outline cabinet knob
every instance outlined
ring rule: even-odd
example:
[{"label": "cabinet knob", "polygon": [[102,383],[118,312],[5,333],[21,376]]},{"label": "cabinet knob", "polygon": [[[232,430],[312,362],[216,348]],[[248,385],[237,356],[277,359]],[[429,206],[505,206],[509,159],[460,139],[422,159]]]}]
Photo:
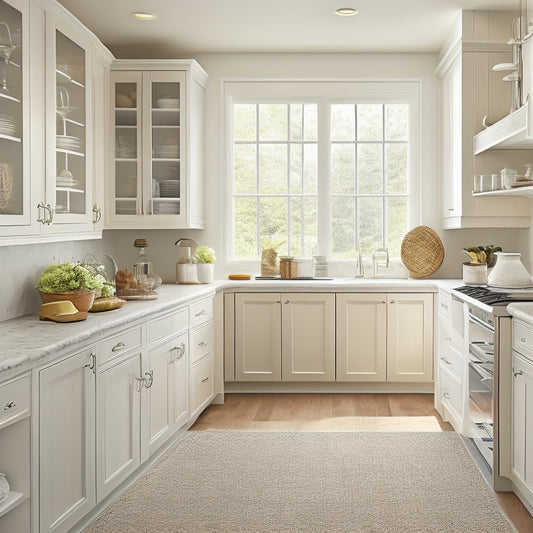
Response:
[{"label": "cabinet knob", "polygon": [[378,303],[382,304],[386,304],[386,301],[384,300],[382,300]]},{"label": "cabinet knob", "polygon": [[207,313],[205,309],[202,309],[202,310],[196,313],[195,312],[195,317],[200,317],[206,315]]},{"label": "cabinet knob", "polygon": [[448,392],[444,391],[443,393],[443,397],[446,399],[450,399],[450,394]]},{"label": "cabinet knob", "polygon": [[391,300],[390,302],[391,304],[395,304],[397,302],[395,300]]},{"label": "cabinet knob", "polygon": [[286,300],[285,299],[284,304],[288,304],[291,302],[288,300]]},{"label": "cabinet knob", "polygon": [[520,342],[525,343],[526,341],[524,337],[523,336],[520,340]]},{"label": "cabinet knob", "polygon": [[203,341],[197,344],[197,348],[202,348],[206,346],[207,346],[207,342]]}]

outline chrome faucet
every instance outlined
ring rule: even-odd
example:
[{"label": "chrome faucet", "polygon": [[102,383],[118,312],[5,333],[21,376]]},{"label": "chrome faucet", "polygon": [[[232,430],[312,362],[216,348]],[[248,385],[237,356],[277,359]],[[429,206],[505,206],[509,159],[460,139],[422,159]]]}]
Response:
[{"label": "chrome faucet", "polygon": [[364,268],[362,255],[361,250],[360,248],[358,251],[358,256],[356,260],[356,266],[355,277],[364,277]]},{"label": "chrome faucet", "polygon": [[[380,265],[386,268],[389,266],[389,254],[387,248],[380,248],[374,252],[372,256],[373,264],[373,277],[376,278],[378,277],[378,268]],[[384,264],[379,261],[385,261]]]}]

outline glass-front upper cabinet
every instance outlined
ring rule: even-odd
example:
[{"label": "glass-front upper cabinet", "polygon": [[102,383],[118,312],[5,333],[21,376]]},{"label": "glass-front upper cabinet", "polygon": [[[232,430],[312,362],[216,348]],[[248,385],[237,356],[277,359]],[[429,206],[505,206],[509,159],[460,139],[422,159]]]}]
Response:
[{"label": "glass-front upper cabinet", "polygon": [[106,226],[112,228],[203,228],[204,89],[208,74],[195,62],[183,60],[136,62],[132,60],[118,60],[112,64],[112,98],[115,104],[112,127],[114,131],[114,157],[112,167],[114,171],[108,187],[109,195],[114,201],[107,203]]},{"label": "glass-front upper cabinet", "polygon": [[52,208],[53,222],[52,231],[68,231],[68,224],[87,224],[89,229],[92,222],[92,108],[91,45],[67,25],[52,16],[47,21],[47,87],[50,91],[47,95],[47,163],[46,197]]},{"label": "glass-front upper cabinet", "polygon": [[[31,199],[29,163],[29,85],[27,75],[29,71],[28,60],[28,19],[29,3],[24,0],[0,0],[0,226],[15,227],[31,226]],[[9,229],[4,228],[3,233],[9,233]]]},{"label": "glass-front upper cabinet", "polygon": [[115,145],[113,196],[114,202],[112,217],[115,221],[132,222],[142,219],[146,222],[176,222],[182,213],[182,192],[186,186],[181,179],[182,164],[180,156],[184,139],[180,105],[183,101],[185,74],[181,72],[127,72],[113,72],[113,84],[115,107],[114,119]]}]

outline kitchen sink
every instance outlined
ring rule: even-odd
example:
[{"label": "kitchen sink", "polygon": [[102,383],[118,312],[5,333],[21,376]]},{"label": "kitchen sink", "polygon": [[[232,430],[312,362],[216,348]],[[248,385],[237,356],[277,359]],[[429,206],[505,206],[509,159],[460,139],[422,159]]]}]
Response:
[{"label": "kitchen sink", "polygon": [[300,277],[292,278],[288,279],[282,278],[279,276],[255,276],[254,279],[257,280],[268,280],[291,281],[297,281],[299,280],[304,281],[308,281],[313,280],[320,281],[333,280],[333,278],[310,277]]}]

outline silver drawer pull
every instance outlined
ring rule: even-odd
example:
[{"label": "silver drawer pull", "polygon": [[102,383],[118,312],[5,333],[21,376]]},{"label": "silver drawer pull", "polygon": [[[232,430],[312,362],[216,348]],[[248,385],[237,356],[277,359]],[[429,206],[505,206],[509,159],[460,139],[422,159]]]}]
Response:
[{"label": "silver drawer pull", "polygon": [[209,377],[204,378],[201,382],[202,383],[206,383],[209,379]]},{"label": "silver drawer pull", "polygon": [[520,342],[525,343],[526,342],[525,338],[522,337],[520,340]]},{"label": "silver drawer pull", "polygon": [[4,407],[4,411],[7,411],[12,409],[16,407],[16,405],[14,401],[9,401]]},{"label": "silver drawer pull", "polygon": [[172,362],[174,362],[180,360],[185,354],[185,344],[181,342],[180,346],[177,346],[173,347],[171,351],[176,351],[176,356]]},{"label": "silver drawer pull", "polygon": [[453,341],[452,340],[452,338],[450,337],[446,337],[445,340],[449,342]]},{"label": "silver drawer pull", "polygon": [[197,348],[201,348],[207,346],[207,342],[203,341],[197,344]]},{"label": "silver drawer pull", "polygon": [[143,387],[144,385],[145,387],[146,380],[143,376],[143,378],[141,378],[134,376],[134,378],[136,382],[136,391],[140,393]]},{"label": "silver drawer pull", "polygon": [[513,372],[514,377],[520,376],[523,375],[523,371],[522,370],[518,370],[520,371]]},{"label": "silver drawer pull", "polygon": [[448,392],[444,391],[443,393],[443,397],[447,399],[450,399],[450,394]]},{"label": "silver drawer pull", "polygon": [[448,306],[444,303],[440,302],[442,303],[440,304],[442,309],[448,310]]},{"label": "silver drawer pull", "polygon": [[153,374],[153,370],[151,370],[143,375],[145,375],[145,380],[144,385],[146,389],[148,389],[152,387],[154,379]]},{"label": "silver drawer pull", "polygon": [[200,317],[206,315],[207,313],[205,309],[202,309],[202,310],[196,313],[195,312],[195,317]]},{"label": "silver drawer pull", "polygon": [[445,363],[449,365],[453,365],[452,364],[446,357],[441,357],[441,360]]},{"label": "silver drawer pull", "polygon": [[120,342],[113,346],[112,351],[113,352],[119,351],[125,348],[127,346],[122,342]]}]

